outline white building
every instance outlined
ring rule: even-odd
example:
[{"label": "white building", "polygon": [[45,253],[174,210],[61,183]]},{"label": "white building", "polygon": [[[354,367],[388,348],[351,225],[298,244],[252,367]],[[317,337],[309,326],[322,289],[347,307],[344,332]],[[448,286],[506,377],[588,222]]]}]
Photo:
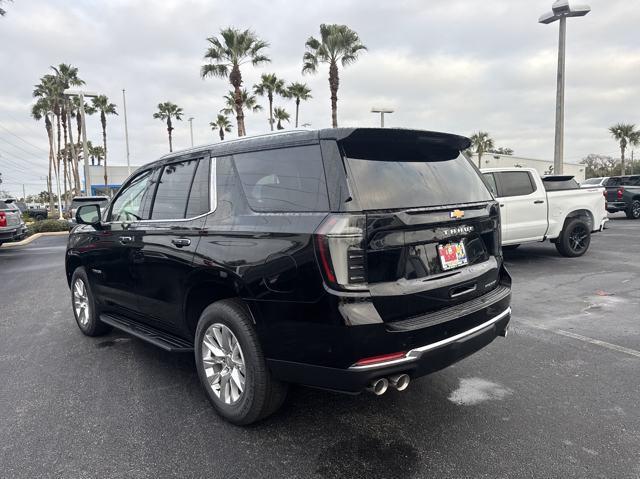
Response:
[{"label": "white building", "polygon": [[[104,174],[104,166],[90,165],[89,168],[89,173],[90,195],[101,195],[112,196],[129,176],[129,170],[127,166],[115,165],[113,166],[107,165],[107,181],[108,183],[105,187]],[[130,171],[133,172],[139,167],[137,166],[131,166]],[[84,187],[84,175],[81,180]]]},{"label": "white building", "polygon": [[[545,175],[553,174],[553,161],[547,160],[529,158],[491,153],[485,153],[482,157],[482,168],[495,168],[526,167],[536,169],[540,175]],[[585,180],[585,166],[580,164],[570,163],[565,163],[563,174],[574,176],[579,183]],[[478,156],[474,153],[471,158],[477,166]]]}]

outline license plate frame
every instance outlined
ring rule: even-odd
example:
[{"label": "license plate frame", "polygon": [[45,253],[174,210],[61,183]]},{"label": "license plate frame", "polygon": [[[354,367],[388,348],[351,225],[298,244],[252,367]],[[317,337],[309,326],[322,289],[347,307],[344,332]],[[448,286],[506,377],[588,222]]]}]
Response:
[{"label": "license plate frame", "polygon": [[468,265],[468,259],[463,241],[458,241],[454,242],[450,242],[437,245],[438,254],[443,271],[447,271]]}]

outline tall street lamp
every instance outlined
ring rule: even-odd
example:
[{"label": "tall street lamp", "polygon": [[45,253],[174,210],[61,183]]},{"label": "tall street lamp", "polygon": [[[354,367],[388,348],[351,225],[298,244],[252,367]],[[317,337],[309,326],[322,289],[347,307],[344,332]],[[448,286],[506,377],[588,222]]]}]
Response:
[{"label": "tall street lamp", "polygon": [[384,129],[384,115],[386,114],[390,114],[394,112],[394,110],[389,108],[373,107],[371,110],[372,113],[379,113],[380,115],[380,127]]},{"label": "tall street lamp", "polygon": [[98,93],[91,93],[84,91],[68,89],[63,92],[67,96],[79,96],[82,127],[81,130],[82,134],[83,146],[84,168],[85,196],[89,196],[89,189],[90,185],[89,174],[89,160],[86,130],[84,99],[86,97],[97,97]]},{"label": "tall street lamp", "polygon": [[128,130],[127,115],[126,102],[125,89],[122,89],[123,104],[124,116],[125,136],[126,152],[127,166],[128,170],[128,175],[132,174],[131,173],[130,158],[129,143]]},{"label": "tall street lamp", "polygon": [[563,174],[564,124],[564,99],[565,77],[565,57],[566,35],[566,21],[567,17],[575,17],[584,16],[590,12],[591,8],[586,5],[578,5],[571,7],[568,0],[558,0],[552,6],[552,11],[546,13],[539,18],[539,23],[545,24],[549,24],[559,20],[559,42],[558,59],[557,82],[556,112],[555,131],[554,162],[554,174]]},{"label": "tall street lamp", "polygon": [[190,133],[191,147],[195,146],[194,145],[193,136],[193,123],[194,117],[193,117],[188,118],[188,119],[190,127]]}]

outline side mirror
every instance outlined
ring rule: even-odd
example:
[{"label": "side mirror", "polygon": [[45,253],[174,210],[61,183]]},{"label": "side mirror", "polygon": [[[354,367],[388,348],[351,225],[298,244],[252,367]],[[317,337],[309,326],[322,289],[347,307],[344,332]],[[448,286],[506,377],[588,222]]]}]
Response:
[{"label": "side mirror", "polygon": [[87,205],[81,206],[77,209],[76,214],[76,220],[77,224],[86,224],[95,226],[100,224],[101,220],[101,214],[100,209],[98,205],[92,204],[94,205]]}]

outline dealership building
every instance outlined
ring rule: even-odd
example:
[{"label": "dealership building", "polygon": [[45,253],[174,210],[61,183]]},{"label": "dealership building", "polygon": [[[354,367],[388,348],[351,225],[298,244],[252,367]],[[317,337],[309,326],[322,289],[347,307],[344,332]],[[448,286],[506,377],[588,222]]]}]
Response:
[{"label": "dealership building", "polygon": [[[104,166],[90,165],[88,170],[89,176],[89,186],[90,184],[89,194],[93,196],[97,195],[112,196],[122,185],[129,175],[129,167],[120,165],[107,166],[107,180],[108,184],[105,185],[104,176]],[[130,166],[131,173],[136,170],[139,166]],[[84,187],[84,176],[81,180]]]},{"label": "dealership building", "polygon": [[[485,153],[482,157],[482,168],[510,168],[517,167],[532,168],[538,171],[539,175],[546,175],[553,174],[553,160],[536,159],[516,156],[491,153]],[[579,183],[585,180],[585,166],[580,164],[570,163],[564,163],[564,170],[563,174],[574,176]],[[475,164],[478,165],[478,156],[474,153],[471,157]]]}]

